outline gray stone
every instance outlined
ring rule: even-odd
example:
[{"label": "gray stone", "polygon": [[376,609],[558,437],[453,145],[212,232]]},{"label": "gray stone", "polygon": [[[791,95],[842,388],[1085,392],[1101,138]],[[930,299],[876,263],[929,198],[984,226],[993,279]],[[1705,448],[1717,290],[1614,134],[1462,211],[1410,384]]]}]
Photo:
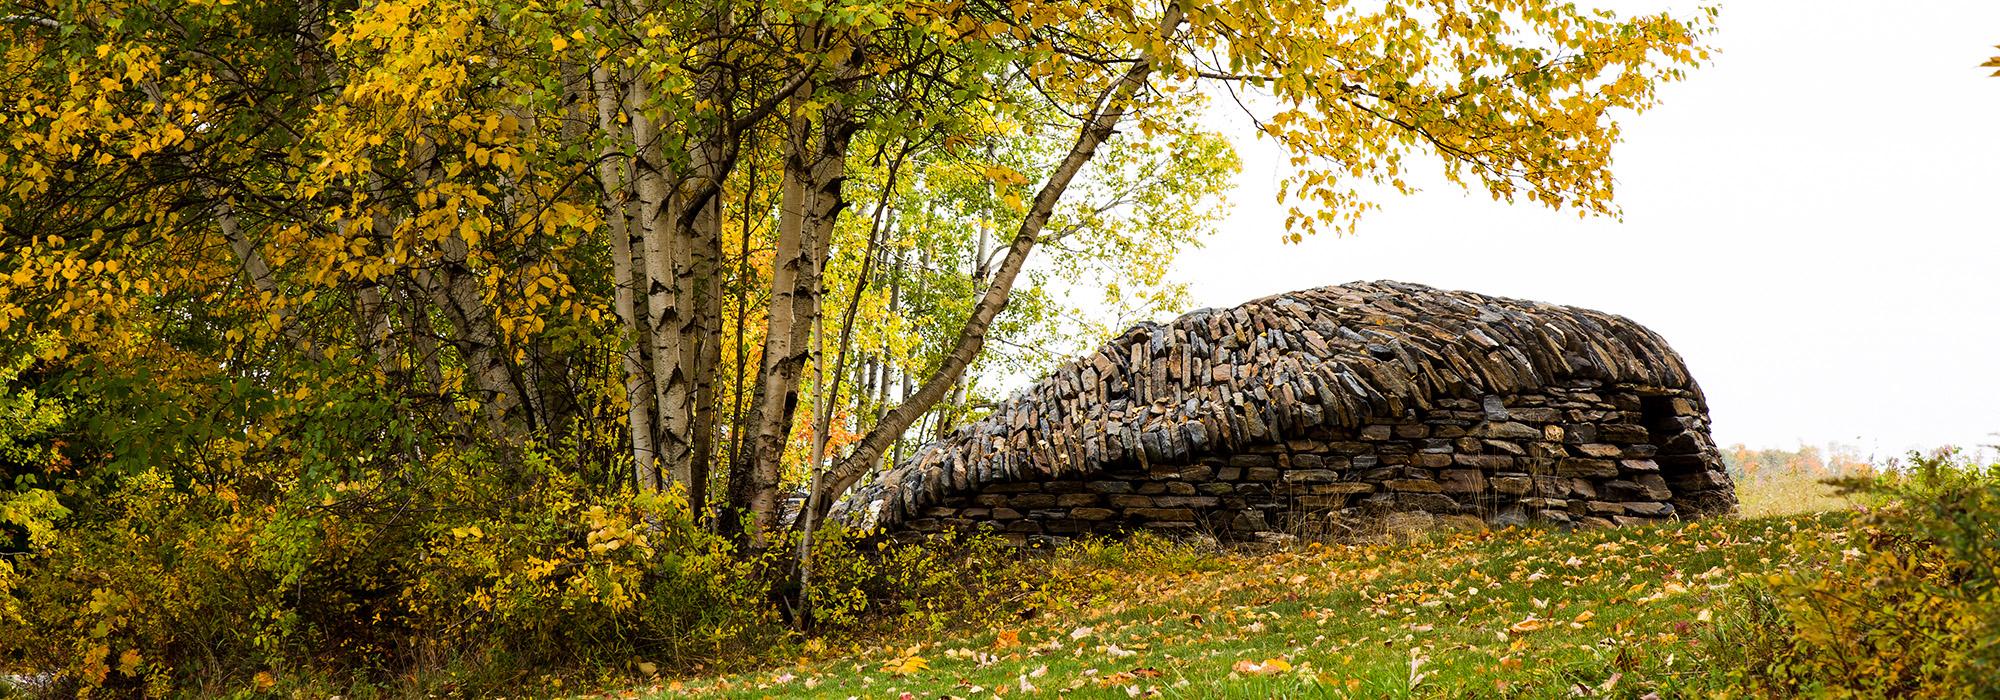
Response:
[{"label": "gray stone", "polygon": [[1155,497],[1142,495],[1114,494],[1109,497],[1111,506],[1121,508],[1144,508],[1153,506]]},{"label": "gray stone", "polygon": [[1114,494],[1131,493],[1133,489],[1131,482],[1121,481],[1092,481],[1087,486],[1089,491],[1104,494]]},{"label": "gray stone", "polygon": [[1549,522],[1566,524],[1572,522],[1570,514],[1561,510],[1535,510],[1534,517],[1538,520]]},{"label": "gray stone", "polygon": [[1037,493],[1018,494],[1011,497],[1009,503],[1011,507],[1027,509],[1054,507],[1058,502],[1058,498],[1055,494]]},{"label": "gray stone", "polygon": [[1333,482],[1339,480],[1339,474],[1335,471],[1323,469],[1295,469],[1284,473],[1284,480],[1289,483],[1316,483]]},{"label": "gray stone", "polygon": [[1443,491],[1447,493],[1478,493],[1486,491],[1486,479],[1480,471],[1468,469],[1449,469],[1439,473],[1439,482]]},{"label": "gray stone", "polygon": [[1669,483],[1675,491],[1697,491],[1726,488],[1731,484],[1727,475],[1721,472],[1712,470],[1680,476],[1668,479]]},{"label": "gray stone", "polygon": [[1618,458],[1623,456],[1624,449],[1616,445],[1600,443],[1592,443],[1572,446],[1578,455],[1599,458]]},{"label": "gray stone", "polygon": [[1088,490],[1086,482],[1071,480],[1058,480],[1045,483],[1043,490],[1049,493],[1066,494],[1080,493]]},{"label": "gray stone", "polygon": [[1619,462],[1620,468],[1626,472],[1631,473],[1646,473],[1657,472],[1661,469],[1655,461],[1648,459],[1626,459]]},{"label": "gray stone", "polygon": [[1561,460],[1557,463],[1557,474],[1563,476],[1587,478],[1612,478],[1618,476],[1619,470],[1616,463],[1607,459],[1566,458]]},{"label": "gray stone", "polygon": [[1626,502],[1621,504],[1625,511],[1633,515],[1652,517],[1665,517],[1674,514],[1674,508],[1671,504],[1651,501],[1643,501],[1641,502]]},{"label": "gray stone", "polygon": [[1470,433],[1473,436],[1482,438],[1528,440],[1540,439],[1544,437],[1543,431],[1517,422],[1488,422],[1473,429]]},{"label": "gray stone", "polygon": [[1454,461],[1454,455],[1447,453],[1420,453],[1412,456],[1412,464],[1428,468],[1438,468],[1451,465]]},{"label": "gray stone", "polygon": [[1277,463],[1275,457],[1269,455],[1247,454],[1237,454],[1231,456],[1229,462],[1231,466],[1248,468],[1255,467],[1275,467]]},{"label": "gray stone", "polygon": [[1585,479],[1572,479],[1570,485],[1569,491],[1571,495],[1586,499],[1593,499],[1598,498],[1598,491],[1594,483]]},{"label": "gray stone", "polygon": [[1635,477],[1633,481],[1645,490],[1645,498],[1649,500],[1664,501],[1671,499],[1673,495],[1664,478],[1656,474],[1646,474]]},{"label": "gray stone", "polygon": [[1383,481],[1382,486],[1390,491],[1424,493],[1438,493],[1442,491],[1441,485],[1434,481],[1415,479],[1392,479]]},{"label": "gray stone", "polygon": [[1517,476],[1513,475],[1497,476],[1490,480],[1495,493],[1520,496],[1529,493],[1533,484],[1532,480],[1524,475]]},{"label": "gray stone", "polygon": [[1236,514],[1229,524],[1230,529],[1236,533],[1260,533],[1271,529],[1261,510],[1245,510]]},{"label": "gray stone", "polygon": [[1492,471],[1513,469],[1518,463],[1516,458],[1504,455],[1482,455],[1460,454],[1453,457],[1456,463],[1485,470]]},{"label": "gray stone", "polygon": [[1510,410],[1512,420],[1528,423],[1550,423],[1561,420],[1563,416],[1561,411],[1550,408],[1515,408]]}]

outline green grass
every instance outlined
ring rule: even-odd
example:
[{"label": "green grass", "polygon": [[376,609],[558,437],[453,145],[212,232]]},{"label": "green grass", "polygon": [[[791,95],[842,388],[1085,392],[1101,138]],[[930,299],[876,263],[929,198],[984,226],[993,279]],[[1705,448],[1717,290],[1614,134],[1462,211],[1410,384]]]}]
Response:
[{"label": "green grass", "polygon": [[[823,650],[808,658],[750,673],[681,679],[650,689],[663,696],[924,698],[1053,695],[1117,698],[1153,694],[1165,697],[1640,697],[1652,691],[1663,698],[1703,695],[1726,684],[1714,661],[1732,650],[1712,641],[1718,624],[1730,624],[1729,590],[1742,577],[1815,566],[1845,515],[1825,513],[1749,519],[1727,519],[1575,533],[1530,529],[1438,536],[1401,544],[1316,546],[1263,553],[1218,553],[1207,559],[1137,566],[1103,554],[1075,557],[1077,566],[1102,567],[1112,586],[1006,627],[891,640],[857,648]],[[1279,670],[1262,674],[1240,664],[1266,664]],[[1001,641],[1001,631],[1018,636],[1018,645]]]}]

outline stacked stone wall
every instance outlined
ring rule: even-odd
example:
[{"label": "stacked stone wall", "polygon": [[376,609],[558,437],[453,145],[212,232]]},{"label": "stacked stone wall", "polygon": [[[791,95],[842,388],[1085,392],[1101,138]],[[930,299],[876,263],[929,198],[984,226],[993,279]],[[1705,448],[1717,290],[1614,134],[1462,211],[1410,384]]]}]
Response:
[{"label": "stacked stone wall", "polygon": [[1735,504],[1697,394],[1686,390],[1575,380],[1531,393],[1439,400],[1428,412],[1409,411],[1402,419],[1374,419],[1356,429],[1314,427],[1305,434],[1190,461],[1127,461],[1109,464],[1086,477],[996,482],[937,502],[900,526],[918,532],[989,524],[1016,542],[1118,532],[1137,528],[1202,533],[1240,541],[1267,532],[1303,534],[1364,525],[1392,512],[1417,512],[1502,524],[1545,522],[1568,526],[1607,526],[1727,512]]},{"label": "stacked stone wall", "polygon": [[986,417],[961,425],[854,487],[830,517],[863,529],[935,530],[978,522],[996,524],[1020,539],[1142,527],[1207,531],[1227,538],[1268,531],[1300,531],[1407,511],[1498,522],[1546,521],[1594,526],[1728,511],[1735,501],[1709,436],[1704,398],[1681,359],[1658,335],[1631,320],[1602,312],[1393,282],[1363,282],[1274,295],[1228,309],[1199,309],[1165,324],[1140,324],[994,406]]}]

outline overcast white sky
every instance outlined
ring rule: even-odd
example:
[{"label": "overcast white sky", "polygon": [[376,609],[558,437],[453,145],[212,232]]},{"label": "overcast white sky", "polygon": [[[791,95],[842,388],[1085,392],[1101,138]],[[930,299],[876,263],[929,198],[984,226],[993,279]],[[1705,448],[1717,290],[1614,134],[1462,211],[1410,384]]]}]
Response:
[{"label": "overcast white sky", "polygon": [[1295,245],[1282,242],[1283,215],[1272,196],[1288,166],[1269,144],[1238,139],[1244,166],[1231,215],[1205,249],[1185,255],[1177,268],[1200,306],[1229,306],[1267,294],[1364,279],[1393,279],[1589,307],[1626,315],[1659,331],[1681,352],[1709,396],[1718,442],[1778,447],[1839,442],[1885,457],[1910,448],[1991,443],[2000,427],[2000,174],[2000,79],[1977,67],[2000,41],[2000,1],[1990,0],[1745,0],[1724,4],[1715,62],[1665,91],[1662,107],[1627,122],[1615,168],[1625,220],[1586,220],[1525,205],[1506,206],[1442,183],[1414,196],[1388,198],[1353,237],[1320,236]]}]

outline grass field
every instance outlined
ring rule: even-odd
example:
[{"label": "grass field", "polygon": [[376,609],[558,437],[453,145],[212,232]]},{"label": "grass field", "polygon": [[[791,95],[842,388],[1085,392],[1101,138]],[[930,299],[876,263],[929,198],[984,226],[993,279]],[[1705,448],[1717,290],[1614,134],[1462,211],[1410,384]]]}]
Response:
[{"label": "grass field", "polygon": [[[1715,661],[1732,652],[1720,631],[1732,623],[1727,597],[1738,579],[1815,566],[1842,549],[1839,512],[1820,512],[1569,533],[1532,529],[1438,535],[1396,544],[1307,546],[1279,551],[1213,553],[1137,561],[1111,556],[1078,557],[1077,566],[1099,566],[1118,585],[1008,625],[824,651],[787,665],[745,674],[681,679],[623,695],[758,697],[919,698],[1063,694],[1069,697],[1670,697],[1705,696],[1727,684]],[[1746,511],[1770,512],[1839,505],[1838,497],[1810,491],[1746,496]]]}]

